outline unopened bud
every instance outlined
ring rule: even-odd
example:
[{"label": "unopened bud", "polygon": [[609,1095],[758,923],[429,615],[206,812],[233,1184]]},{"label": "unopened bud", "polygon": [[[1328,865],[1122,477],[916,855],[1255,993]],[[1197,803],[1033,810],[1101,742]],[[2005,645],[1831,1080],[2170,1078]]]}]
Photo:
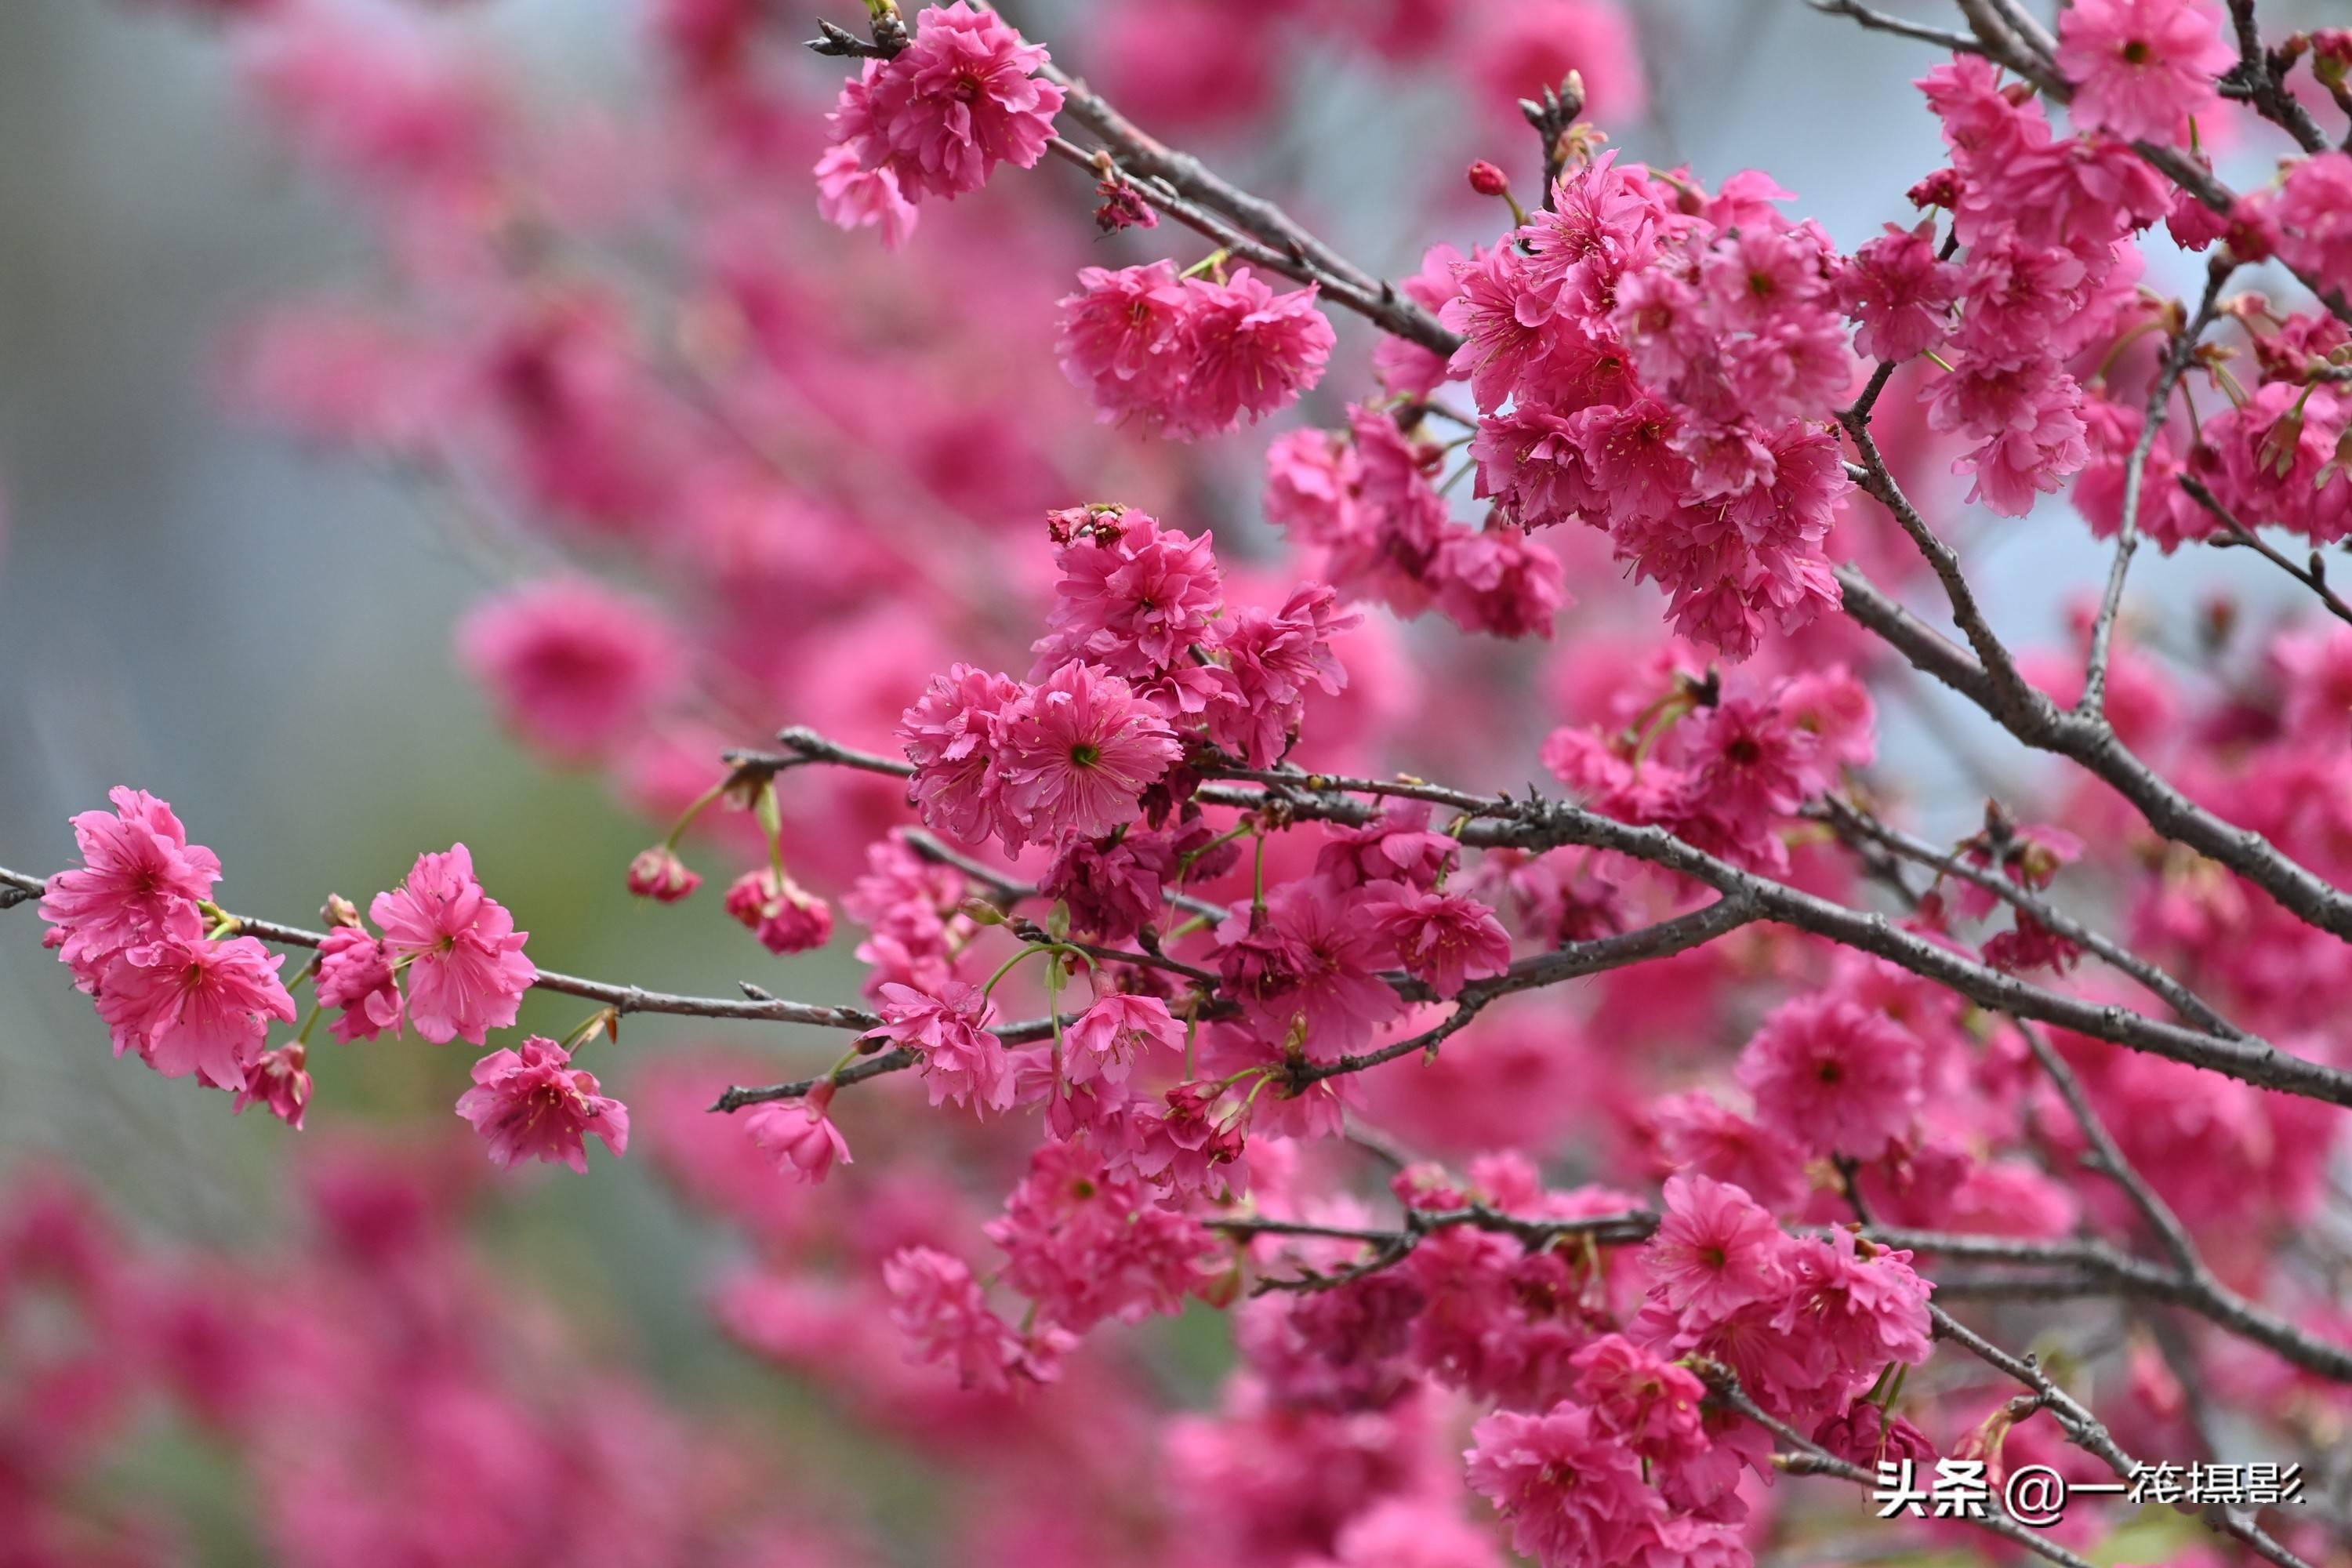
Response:
[{"label": "unopened bud", "polygon": [[2352,70],[2352,28],[2329,28],[2314,31],[2310,36],[2313,73],[2319,82],[2333,92],[2343,89]]},{"label": "unopened bud", "polygon": [[633,894],[667,904],[682,900],[700,886],[701,879],[668,847],[665,845],[646,848],[633,858],[627,872],[627,889]]},{"label": "unopened bud", "polygon": [[1951,208],[1957,205],[1961,191],[1960,181],[1955,170],[1945,168],[1929,174],[1914,184],[1907,193],[1907,198],[1915,206],[1924,208]]},{"label": "unopened bud", "polygon": [[2299,401],[2296,405],[2280,416],[2265,434],[2257,452],[2257,466],[2260,471],[2283,479],[2292,473],[2300,455],[2300,445],[2304,428],[2303,404]]},{"label": "unopened bud", "polygon": [[976,897],[964,899],[958,906],[958,912],[976,923],[984,926],[999,926],[1006,923],[1006,917],[1002,910],[984,900]]},{"label": "unopened bud", "polygon": [[1467,171],[1467,179],[1472,190],[1482,196],[1496,197],[1507,195],[1509,184],[1504,171],[1491,162],[1477,159],[1469,164]]},{"label": "unopened bud", "polygon": [[321,919],[331,927],[361,928],[362,924],[359,910],[353,903],[339,894],[331,893],[321,910]]}]

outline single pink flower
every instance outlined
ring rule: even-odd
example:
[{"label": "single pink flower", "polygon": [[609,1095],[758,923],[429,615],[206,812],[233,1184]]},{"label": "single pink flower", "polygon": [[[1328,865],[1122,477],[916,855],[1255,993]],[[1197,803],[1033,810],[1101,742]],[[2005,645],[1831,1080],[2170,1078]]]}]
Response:
[{"label": "single pink flower", "polygon": [[1664,1215],[1645,1251],[1657,1294],[1685,1323],[1701,1324],[1720,1320],[1744,1305],[1776,1298],[1787,1279],[1780,1259],[1788,1238],[1772,1216],[1755,1204],[1742,1189],[1699,1175],[1677,1175],[1664,1184]]},{"label": "single pink flower", "polygon": [[883,1022],[866,1037],[883,1038],[920,1054],[919,1070],[925,1080],[932,1106],[949,1102],[1003,1111],[1013,1103],[1014,1083],[1002,1042],[989,1030],[996,1013],[977,986],[948,979],[935,995],[897,984],[882,984],[879,1009]]},{"label": "single pink flower", "polygon": [[321,947],[320,966],[314,983],[320,1003],[341,1010],[331,1029],[343,1042],[376,1038],[385,1028],[400,1035],[404,1004],[394,970],[397,956],[386,942],[353,926],[338,925],[329,931]]},{"label": "single pink flower", "polygon": [[1134,821],[1140,813],[1140,796],[1181,754],[1181,747],[1155,708],[1137,698],[1127,682],[1094,665],[1072,662],[1025,691],[1020,701],[1005,712],[1004,773],[1006,803],[1022,819],[1029,840],[1048,843],[1066,832],[1098,837]]},{"label": "single pink flower", "polygon": [[964,1261],[932,1247],[904,1247],[883,1263],[883,1282],[891,1299],[890,1319],[911,1343],[908,1361],[952,1365],[963,1388],[1002,1394],[1014,1378],[1048,1383],[1057,1374],[1060,1355],[1075,1343],[1073,1337],[1046,1324],[1024,1338],[989,1308],[982,1290]]},{"label": "single pink flower", "polygon": [[522,951],[529,933],[515,931],[511,913],[487,894],[476,878],[469,850],[461,842],[446,852],[421,854],[401,888],[375,895],[370,910],[393,952],[406,962],[408,1016],[421,1037],[437,1044],[461,1037],[475,1045],[484,1045],[488,1030],[513,1026],[521,996],[536,980],[538,970]]},{"label": "single pink flower", "polygon": [[776,954],[791,954],[822,947],[830,939],[835,921],[829,905],[786,876],[780,880],[773,868],[761,868],[745,873],[730,886],[724,901],[728,915],[753,931],[762,945]]},{"label": "single pink flower", "polygon": [[1098,1077],[1115,1082],[1124,1080],[1134,1059],[1155,1049],[1177,1054],[1183,1048],[1184,1030],[1160,998],[1114,993],[1097,1001],[1067,1026],[1065,1070],[1071,1083],[1085,1083]]},{"label": "single pink flower", "polygon": [[1545,1568],[1584,1568],[1590,1564],[1633,1563],[1665,1514],[1661,1495],[1644,1478],[1641,1458],[1622,1438],[1608,1431],[1591,1410],[1565,1401],[1542,1415],[1504,1411],[1486,1417],[1473,1428],[1474,1446],[1465,1453],[1470,1488],[1486,1497],[1509,1525],[1512,1547]]},{"label": "single pink flower", "polygon": [[1511,962],[1511,940],[1491,909],[1466,895],[1420,889],[1402,882],[1370,884],[1364,914],[1379,937],[1391,946],[1403,968],[1447,1001],[1458,996],[1468,981],[1501,975]]},{"label": "single pink flower", "polygon": [[587,1168],[584,1136],[601,1137],[616,1158],[626,1152],[630,1115],[621,1100],[603,1095],[594,1074],[570,1067],[571,1054],[556,1041],[535,1036],[526,1039],[520,1052],[502,1048],[479,1059],[473,1069],[474,1085],[457,1101],[457,1110],[488,1143],[490,1160],[504,1170],[521,1158],[564,1163],[583,1175]]},{"label": "single pink flower", "polygon": [[666,904],[678,902],[692,894],[701,885],[701,876],[694,871],[668,846],[656,846],[640,852],[629,864],[626,884],[630,893]]},{"label": "single pink flower", "polygon": [[821,1085],[803,1100],[768,1102],[755,1106],[744,1113],[744,1129],[753,1142],[774,1161],[777,1171],[794,1180],[822,1184],[835,1163],[853,1163],[847,1142],[828,1114],[832,1090],[828,1084]]},{"label": "single pink flower", "polygon": [[131,945],[151,942],[175,931],[193,938],[200,933],[197,904],[207,900],[221,873],[221,863],[209,848],[189,845],[184,828],[167,803],[142,790],[119,785],[109,792],[115,811],[89,811],[74,816],[72,825],[84,865],[51,876],[40,904],[40,914],[51,928],[47,940],[74,971],[79,987],[91,991],[110,959]]},{"label": "single pink flower", "polygon": [[1319,383],[1336,338],[1333,328],[1317,306],[1316,286],[1277,294],[1243,267],[1223,284],[1205,279],[1187,279],[1183,381],[1169,432],[1192,440],[1220,434],[1287,406]]},{"label": "single pink flower", "polygon": [[296,1006],[277,973],[284,956],[271,953],[254,937],[237,937],[214,942],[165,933],[152,942],[118,952],[109,963],[98,986],[97,1010],[112,1030],[116,1055],[133,1049],[166,1078],[195,1075],[213,1087],[241,1091],[262,1054],[270,1018],[294,1022]]},{"label": "single pink flower", "polygon": [[637,734],[650,715],[677,688],[686,660],[676,632],[648,605],[583,578],[559,578],[525,586],[490,600],[471,613],[458,629],[458,652],[463,664],[488,687],[504,719],[523,739],[562,762],[603,760]]},{"label": "single pink flower", "polygon": [[1744,1048],[1737,1070],[1738,1079],[1755,1100],[1759,1120],[1811,1151],[1873,1160],[1910,1131],[1922,1102],[1922,1046],[1913,1033],[1843,996],[1819,994],[1796,998],[1775,1010]]},{"label": "single pink flower", "polygon": [[1065,96],[1063,88],[1034,74],[1048,62],[1046,49],[1025,42],[992,12],[958,0],[952,5],[922,8],[911,42],[891,59],[865,61],[859,76],[846,81],[831,116],[834,142],[817,163],[821,211],[841,227],[880,225],[887,245],[901,243],[915,224],[915,203],[928,195],[948,199],[981,188],[1000,162],[1032,168],[1044,154]]},{"label": "single pink flower", "polygon": [[292,1043],[262,1054],[249,1069],[246,1087],[238,1090],[234,1111],[239,1113],[250,1104],[264,1104],[276,1116],[299,1131],[302,1127],[305,1111],[312,1092],[312,1080],[306,1068],[307,1050],[300,1043]]},{"label": "single pink flower", "polygon": [[2078,129],[2104,131],[2126,141],[2145,139],[2168,144],[2185,140],[2190,118],[2219,108],[2221,98],[2215,79],[2236,62],[2236,51],[2224,37],[2220,12],[2203,0],[2076,0],[2058,13],[2057,66],[2074,87],[2068,115]]},{"label": "single pink flower", "polygon": [[1001,757],[1008,712],[1022,700],[1024,689],[1008,677],[960,663],[932,679],[918,700],[904,711],[896,734],[914,771],[908,795],[929,826],[955,837],[974,843],[998,832],[1013,846],[1018,843],[1022,830],[1005,805]]}]

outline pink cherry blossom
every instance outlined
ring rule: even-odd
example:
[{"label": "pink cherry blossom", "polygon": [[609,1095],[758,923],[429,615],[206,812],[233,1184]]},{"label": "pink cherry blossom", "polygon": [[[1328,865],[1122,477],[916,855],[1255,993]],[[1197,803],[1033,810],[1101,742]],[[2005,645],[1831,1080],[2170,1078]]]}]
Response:
[{"label": "pink cherry blossom", "polygon": [[1563,1403],[1542,1415],[1504,1411],[1483,1418],[1472,1430],[1474,1445],[1466,1453],[1470,1486],[1489,1500],[1509,1526],[1512,1547],[1545,1568],[1579,1568],[1589,1563],[1632,1562],[1646,1544],[1664,1511],[1659,1494],[1643,1478],[1641,1460],[1630,1447],[1602,1426],[1591,1409]]},{"label": "pink cherry blossom", "polygon": [[1068,1344],[1068,1336],[1050,1329],[1030,1337],[1018,1334],[988,1307],[982,1290],[964,1261],[931,1247],[910,1247],[895,1254],[883,1264],[883,1277],[891,1300],[890,1319],[911,1342],[909,1360],[946,1363],[955,1369],[961,1385],[968,1389],[1001,1394],[1015,1377],[1043,1384],[1057,1375],[1059,1352]]},{"label": "pink cherry blossom", "polygon": [[603,1095],[594,1074],[571,1067],[572,1054],[555,1041],[536,1036],[526,1038],[520,1051],[501,1048],[478,1060],[472,1071],[473,1086],[457,1100],[457,1110],[488,1143],[490,1161],[504,1170],[523,1158],[563,1163],[581,1174],[586,1173],[585,1136],[601,1137],[615,1158],[625,1153],[629,1131],[628,1110],[619,1100]]},{"label": "pink cherry blossom", "polygon": [[685,658],[675,633],[646,605],[583,579],[562,578],[534,584],[488,602],[469,615],[457,634],[460,660],[488,688],[506,721],[524,738],[559,760],[576,762],[608,756],[635,732],[680,684]]},{"label": "pink cherry blossom", "polygon": [[2059,14],[2057,66],[2075,87],[2068,113],[2077,127],[2100,130],[2125,140],[2184,141],[2190,118],[2216,110],[2221,100],[2214,79],[2236,62],[2236,50],[2224,39],[2222,20],[2217,9],[2201,0],[2080,0]]},{"label": "pink cherry blossom", "polygon": [[831,117],[834,141],[817,166],[825,216],[845,228],[879,223],[891,244],[902,243],[916,219],[912,205],[927,195],[950,199],[981,188],[1000,163],[1032,168],[1042,157],[1065,97],[1061,87],[1034,74],[1048,60],[1045,48],[1025,43],[992,11],[957,1],[921,9],[911,42],[890,58],[866,60],[860,76],[846,83]]},{"label": "pink cherry blossom", "polygon": [[395,973],[396,954],[387,942],[355,926],[337,925],[326,934],[314,985],[320,1004],[340,1010],[331,1030],[344,1043],[378,1037],[387,1028],[396,1036],[401,1033],[404,1002]]},{"label": "pink cherry blossom", "polygon": [[769,952],[782,955],[807,952],[823,946],[830,940],[834,921],[830,906],[772,868],[761,868],[745,873],[730,887],[723,904],[728,915],[751,931]]},{"label": "pink cherry blossom", "polygon": [[1001,1111],[1012,1106],[1014,1087],[1003,1045],[990,1030],[996,1010],[976,986],[949,979],[932,994],[894,983],[882,985],[879,1010],[883,1022],[869,1036],[919,1053],[919,1066],[933,1104],[952,1103]]},{"label": "pink cherry blossom", "polygon": [[1755,1098],[1759,1120],[1811,1150],[1864,1159],[1874,1158],[1909,1131],[1922,1101],[1920,1045],[1907,1030],[1843,997],[1825,994],[1797,998],[1773,1012],[1740,1055],[1738,1079]]},{"label": "pink cherry blossom", "polygon": [[142,790],[119,785],[109,793],[116,810],[83,812],[71,820],[84,866],[51,876],[40,901],[40,915],[51,926],[50,940],[83,990],[91,991],[110,958],[126,949],[177,931],[193,937],[198,904],[207,900],[221,873],[221,863],[209,848],[188,844],[184,828],[168,804]]},{"label": "pink cherry blossom", "polygon": [[854,1163],[845,1139],[828,1114],[829,1092],[822,1086],[801,1100],[771,1101],[756,1105],[742,1113],[744,1133],[774,1162],[777,1171],[795,1181],[822,1184],[836,1161],[844,1165]]},{"label": "pink cherry blossom", "polygon": [[656,846],[641,852],[631,860],[625,882],[630,893],[663,903],[676,903],[691,895],[699,886],[702,879],[667,846]]},{"label": "pink cherry blossom", "polygon": [[1381,940],[1391,944],[1406,971],[1431,986],[1441,999],[1458,997],[1467,982],[1498,976],[1509,969],[1511,941],[1491,909],[1466,895],[1419,889],[1401,882],[1370,884],[1364,913]]},{"label": "pink cherry blossom", "polygon": [[272,1114],[299,1131],[314,1086],[307,1068],[307,1051],[299,1042],[290,1044],[264,1053],[249,1067],[246,1086],[238,1090],[233,1110],[240,1114],[247,1106],[257,1103],[267,1106]]},{"label": "pink cherry blossom", "polygon": [[1155,997],[1114,993],[1097,1001],[1067,1026],[1065,1068],[1072,1082],[1085,1082],[1099,1076],[1116,1082],[1125,1079],[1137,1058],[1153,1051],[1181,1052],[1185,1030],[1171,1015],[1165,1003]]},{"label": "pink cherry blossom", "polygon": [[285,960],[248,935],[208,942],[190,935],[157,932],[152,941],[119,952],[109,960],[97,987],[97,1010],[112,1030],[116,1056],[132,1049],[164,1077],[196,1076],[213,1087],[242,1092],[259,1062],[271,1017],[291,1024],[297,1016],[295,1005],[277,973]]},{"label": "pink cherry blossom", "polygon": [[537,978],[538,969],[522,952],[529,933],[516,931],[510,912],[488,895],[475,876],[470,851],[460,842],[447,851],[421,854],[401,887],[376,895],[369,909],[391,950],[404,963],[409,1021],[424,1039],[440,1044],[457,1037],[480,1046],[489,1029],[512,1026],[522,996]]},{"label": "pink cherry blossom", "polygon": [[1026,691],[1003,713],[1004,801],[1032,840],[1048,841],[1066,832],[1103,835],[1137,818],[1142,791],[1164,773],[1181,749],[1153,707],[1137,699],[1127,682],[1095,665],[1073,661]]},{"label": "pink cherry blossom", "polygon": [[1702,1175],[1671,1177],[1664,1188],[1664,1214],[1648,1252],[1658,1292],[1673,1310],[1690,1321],[1715,1321],[1750,1303],[1777,1299],[1787,1279],[1782,1257],[1786,1237],[1777,1223],[1741,1189]]}]

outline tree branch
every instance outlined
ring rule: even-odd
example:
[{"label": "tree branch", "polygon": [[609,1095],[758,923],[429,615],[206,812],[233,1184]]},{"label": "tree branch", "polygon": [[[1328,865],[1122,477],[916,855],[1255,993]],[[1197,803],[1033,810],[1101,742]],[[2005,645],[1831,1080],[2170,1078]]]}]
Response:
[{"label": "tree branch", "polygon": [[2198,310],[2168,345],[2146,400],[2142,429],[2126,462],[2118,536],[2104,595],[2093,625],[2084,689],[2074,710],[2084,717],[2104,720],[2105,687],[2111,655],[2113,632],[2120,609],[2129,568],[2140,539],[2137,517],[2147,465],[2165,424],[2172,392],[2193,360],[2200,339],[2214,319],[2219,292],[2237,265],[2224,248],[2209,260],[2206,283]]},{"label": "tree branch", "polygon": [[2182,489],[2216,519],[2227,531],[2227,538],[2216,542],[2221,547],[2243,547],[2252,549],[2313,592],[2331,616],[2352,624],[2352,609],[2327,584],[2315,550],[2308,566],[2299,566],[2234,515],[2197,476],[2185,472],[2176,476]]}]

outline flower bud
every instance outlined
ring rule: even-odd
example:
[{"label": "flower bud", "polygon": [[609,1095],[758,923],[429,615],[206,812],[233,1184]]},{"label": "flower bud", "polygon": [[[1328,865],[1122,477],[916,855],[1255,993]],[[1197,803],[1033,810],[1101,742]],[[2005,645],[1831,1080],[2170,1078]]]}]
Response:
[{"label": "flower bud", "polygon": [[668,846],[656,846],[641,852],[631,861],[627,876],[627,889],[635,896],[653,899],[664,904],[678,902],[691,894],[701,883],[700,876],[687,866]]},{"label": "flower bud", "polygon": [[821,948],[831,937],[834,921],[830,906],[787,877],[780,879],[772,869],[763,868],[746,873],[729,888],[724,903],[726,913],[751,931],[770,952],[782,955]]},{"label": "flower bud", "polygon": [[357,907],[350,900],[338,894],[331,893],[321,910],[321,920],[331,927],[359,929],[363,925]]},{"label": "flower bud", "polygon": [[1508,188],[1507,177],[1498,166],[1486,160],[1476,160],[1468,165],[1467,179],[1472,190],[1482,196],[1495,197],[1506,195]]}]

